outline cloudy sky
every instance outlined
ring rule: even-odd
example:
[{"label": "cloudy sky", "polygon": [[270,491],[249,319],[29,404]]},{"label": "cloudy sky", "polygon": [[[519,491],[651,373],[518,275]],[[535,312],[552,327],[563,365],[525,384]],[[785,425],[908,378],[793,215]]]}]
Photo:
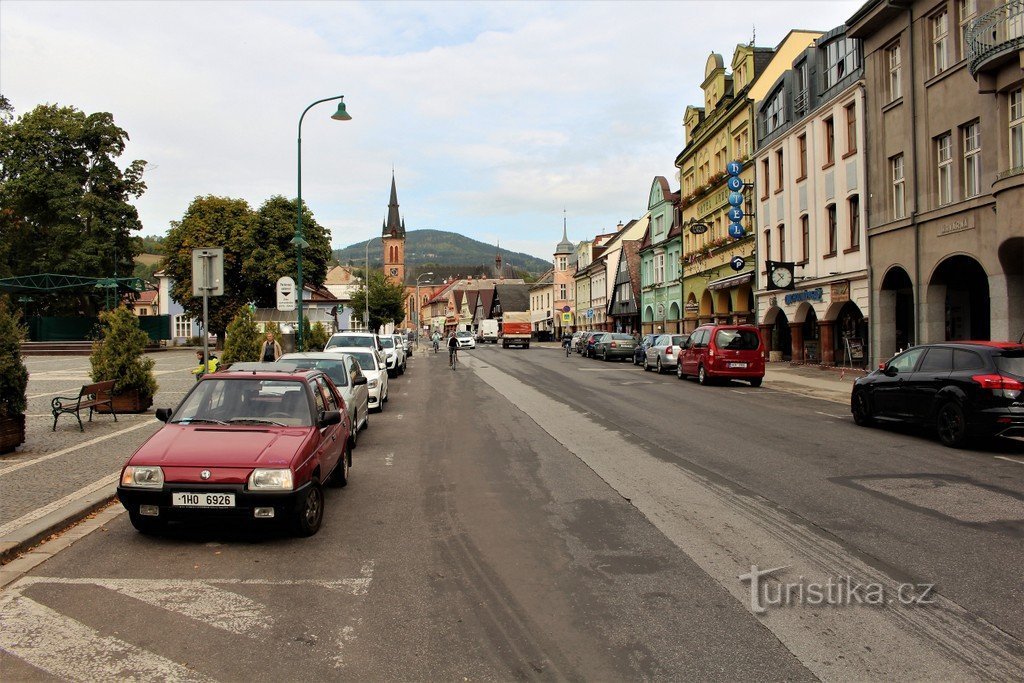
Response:
[{"label": "cloudy sky", "polygon": [[394,166],[407,229],[446,229],[549,259],[561,232],[563,207],[573,241],[602,231],[645,212],[648,189],[655,174],[673,178],[673,159],[683,145],[682,116],[687,104],[700,104],[704,62],[711,51],[721,52],[728,63],[736,43],[748,43],[755,28],[757,45],[775,46],[792,27],[827,30],[846,21],[860,0],[711,2],[392,2],[53,2],[6,0],[0,4],[0,90],[20,113],[42,103],[72,105],[87,112],[109,111],[132,138],[125,159],[147,159],[148,192],[137,202],[147,234],[163,234],[197,194],[243,197],[256,206],[272,194],[296,195],[296,127],[303,108],[316,99],[344,94],[352,121],[332,122],[329,102],[312,109],[303,125],[303,197],[340,247],[379,234]]}]

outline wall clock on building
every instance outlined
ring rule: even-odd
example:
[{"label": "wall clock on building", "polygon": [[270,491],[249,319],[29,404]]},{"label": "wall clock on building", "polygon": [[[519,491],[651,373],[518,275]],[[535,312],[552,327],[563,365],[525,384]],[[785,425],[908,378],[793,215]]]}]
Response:
[{"label": "wall clock on building", "polygon": [[390,275],[392,276],[396,276],[400,273],[398,268],[391,268],[390,271]]},{"label": "wall clock on building", "polygon": [[790,290],[794,288],[794,263],[782,262],[768,261],[767,266],[769,285],[769,289],[783,289]]}]

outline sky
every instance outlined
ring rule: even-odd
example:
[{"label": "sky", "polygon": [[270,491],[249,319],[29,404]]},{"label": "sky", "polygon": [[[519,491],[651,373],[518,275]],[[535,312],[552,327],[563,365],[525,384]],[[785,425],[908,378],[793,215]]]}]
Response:
[{"label": "sky", "polygon": [[392,169],[407,230],[444,229],[550,260],[565,218],[570,240],[586,239],[644,214],[652,178],[663,174],[677,190],[673,160],[684,145],[682,118],[688,104],[702,105],[701,79],[708,54],[719,51],[728,65],[737,43],[775,47],[792,28],[830,30],[851,16],[862,0],[646,2],[103,2],[3,1],[0,5],[0,90],[21,114],[44,102],[75,107],[86,112],[109,111],[132,139],[120,161],[147,160],[147,191],[136,203],[147,235],[163,235],[197,195],[243,197],[255,208],[272,195],[295,196],[297,188],[297,124],[304,108],[315,100],[343,94],[352,121],[331,121],[334,103],[312,107],[302,125],[302,197],[320,222],[331,230],[333,246],[341,247],[379,235],[387,212]]}]

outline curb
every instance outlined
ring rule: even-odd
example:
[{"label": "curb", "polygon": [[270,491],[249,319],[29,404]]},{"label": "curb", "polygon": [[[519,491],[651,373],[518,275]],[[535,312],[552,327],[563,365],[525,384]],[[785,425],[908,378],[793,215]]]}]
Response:
[{"label": "curb", "polygon": [[116,484],[111,484],[96,491],[20,528],[8,535],[0,538],[0,565],[6,564],[47,537],[65,530],[116,499]]}]

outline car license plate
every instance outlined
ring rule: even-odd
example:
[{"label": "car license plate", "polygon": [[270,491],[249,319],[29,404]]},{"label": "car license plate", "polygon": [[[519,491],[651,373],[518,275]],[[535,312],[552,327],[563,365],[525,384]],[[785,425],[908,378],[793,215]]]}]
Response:
[{"label": "car license plate", "polygon": [[747,363],[741,362],[732,362],[728,363],[728,368],[745,368],[747,367]]},{"label": "car license plate", "polygon": [[235,494],[229,493],[219,493],[177,492],[172,494],[172,505],[178,507],[223,508],[235,507]]}]

